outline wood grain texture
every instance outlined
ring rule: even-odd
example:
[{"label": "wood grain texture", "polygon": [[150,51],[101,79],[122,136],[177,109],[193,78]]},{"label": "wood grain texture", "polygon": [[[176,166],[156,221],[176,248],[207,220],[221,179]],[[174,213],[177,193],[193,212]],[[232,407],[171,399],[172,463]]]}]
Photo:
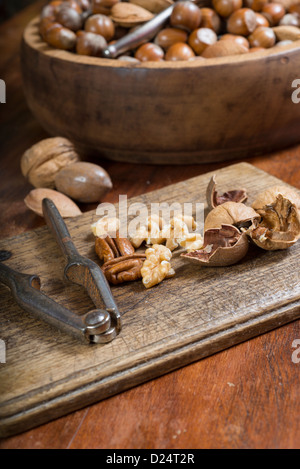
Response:
[{"label": "wood grain texture", "polygon": [[134,64],[105,59],[82,56],[48,47],[41,39],[38,32],[38,18],[26,28],[22,48],[22,68],[25,94],[30,108],[43,127],[51,134],[70,138],[88,152],[92,150],[111,159],[136,163],[175,164],[214,162],[241,158],[286,147],[299,142],[300,107],[292,102],[292,81],[298,77],[299,48],[295,44],[279,48],[267,49],[259,53],[190,62],[153,62]]},{"label": "wood grain texture", "polygon": [[[104,346],[87,346],[32,318],[17,307],[6,287],[0,285],[1,305],[1,336],[7,347],[7,364],[0,369],[0,431],[2,436],[21,431],[107,397],[293,320],[300,315],[300,285],[298,268],[300,249],[298,244],[287,251],[265,252],[253,247],[243,261],[233,267],[202,269],[186,263],[176,254],[172,263],[177,276],[148,291],[140,281],[112,288],[119,309],[124,315],[124,326],[120,335],[111,343]],[[62,281],[64,263],[55,242],[47,228],[42,227],[37,231],[25,233],[21,236],[1,241],[0,248],[12,251],[13,257],[5,263],[24,273],[38,274],[42,280],[42,291],[80,315],[94,306],[81,289]],[[151,203],[204,203],[206,190],[211,173],[129,200],[129,203],[145,203],[149,208]],[[263,190],[278,183],[278,180],[244,162],[220,170],[216,173],[218,182],[225,190],[232,188],[232,181],[249,191],[249,204]],[[68,226],[72,237],[80,253],[95,260],[94,239],[90,232],[90,226],[97,218],[93,210],[68,222]]]},{"label": "wood grain texture", "polygon": [[[296,321],[265,334],[105,400],[22,434],[0,441],[0,448],[110,448],[114,449],[151,448],[155,449],[204,448],[299,448],[300,435],[299,366],[291,361],[293,340],[300,339],[300,321]],[[23,95],[19,63],[19,50],[23,29],[32,18],[37,15],[44,1],[39,1],[0,27],[0,76],[6,80],[8,91],[8,99],[5,107],[0,106],[0,182],[1,220],[0,239],[43,226],[43,220],[30,213],[23,204],[23,199],[31,188],[24,180],[20,172],[19,163],[22,153],[31,145],[47,135],[28,109]],[[119,193],[132,197],[223,167],[224,163],[201,165],[164,166],[138,165],[101,160],[101,164],[108,170],[113,180],[114,188],[104,199],[111,202],[117,202]],[[251,156],[248,161],[271,174],[300,189],[300,145],[282,151],[257,157]],[[82,206],[84,212],[95,207]]]}]

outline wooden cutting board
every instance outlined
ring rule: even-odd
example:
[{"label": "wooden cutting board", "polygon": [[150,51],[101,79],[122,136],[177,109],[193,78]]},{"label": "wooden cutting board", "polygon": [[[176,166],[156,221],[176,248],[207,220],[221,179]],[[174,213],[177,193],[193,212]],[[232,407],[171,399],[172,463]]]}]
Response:
[{"label": "wooden cutting board", "polygon": [[[113,293],[123,317],[123,331],[113,342],[105,345],[84,345],[24,312],[15,304],[8,289],[0,283],[0,338],[6,343],[6,364],[0,364],[0,437],[18,433],[93,403],[260,334],[298,318],[300,314],[300,284],[299,280],[300,248],[299,242],[287,251],[267,252],[253,246],[245,259],[235,266],[223,268],[200,268],[184,262],[180,256],[175,256],[172,264],[176,271],[176,276],[149,290],[145,289],[141,281],[112,288]],[[58,302],[82,314],[94,306],[81,288],[66,283],[63,279],[63,258],[47,226],[0,242],[0,249],[12,250],[13,256],[6,264],[25,273],[38,274],[42,281],[42,290]],[[216,171],[218,186],[221,191],[245,186],[249,194],[249,205],[260,191],[281,181],[246,163],[241,163]],[[204,202],[207,184],[213,172],[133,199],[129,202],[157,203],[166,202]],[[98,218],[94,210],[66,223],[80,253],[96,260],[90,226]]]}]

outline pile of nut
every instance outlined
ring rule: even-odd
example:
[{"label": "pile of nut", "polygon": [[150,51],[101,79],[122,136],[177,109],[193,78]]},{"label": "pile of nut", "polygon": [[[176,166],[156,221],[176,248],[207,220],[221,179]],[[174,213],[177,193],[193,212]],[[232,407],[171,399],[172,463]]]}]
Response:
[{"label": "pile of nut", "polygon": [[[209,212],[205,220],[203,237],[198,231],[194,218],[176,214],[167,225],[160,216],[150,216],[129,239],[119,237],[120,222],[118,218],[103,217],[92,225],[92,231],[95,236],[95,252],[103,263],[102,269],[109,283],[116,285],[126,282],[141,279],[146,288],[150,288],[175,275],[175,272],[171,265],[172,253],[179,248],[180,257],[185,261],[205,267],[225,267],[235,264],[245,257],[251,243],[266,251],[287,249],[300,239],[300,194],[286,186],[274,186],[258,195],[252,206],[245,205],[248,197],[245,189],[232,190],[219,195],[216,189],[216,179],[212,177],[207,188],[207,203]],[[145,251],[136,251],[144,244],[148,247]],[[110,236],[111,232],[117,233],[115,237]]]},{"label": "pile of nut", "polygon": [[27,207],[40,216],[43,216],[42,205],[43,198],[50,198],[55,203],[63,218],[76,217],[82,213],[75,200],[81,203],[96,203],[101,201],[108,191],[112,189],[112,183],[109,175],[102,167],[88,162],[80,161],[80,156],[74,145],[70,140],[60,137],[56,137],[43,140],[37,143],[30,148],[22,155],[21,162],[21,171],[23,175],[35,189],[31,190],[24,200]]},{"label": "pile of nut", "polygon": [[[171,61],[194,60],[243,54],[288,44],[300,39],[300,0],[278,0],[274,3],[267,0],[212,0],[210,7],[201,7],[201,0],[193,2],[189,1],[177,2],[168,21],[150,42],[146,42],[118,58],[129,62],[138,63],[148,61]],[[70,51],[83,55],[101,57],[105,48],[152,18],[158,13],[174,3],[173,0],[54,0],[43,8],[39,29],[42,39],[52,47]]]}]

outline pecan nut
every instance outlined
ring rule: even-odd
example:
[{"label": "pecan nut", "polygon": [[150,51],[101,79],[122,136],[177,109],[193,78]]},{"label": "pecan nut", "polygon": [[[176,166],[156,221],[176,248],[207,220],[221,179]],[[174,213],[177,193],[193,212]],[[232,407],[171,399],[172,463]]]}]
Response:
[{"label": "pecan nut", "polygon": [[99,259],[104,261],[105,263],[115,258],[120,258],[118,257],[134,254],[135,250],[129,240],[125,238],[121,238],[118,232],[116,238],[112,238],[108,235],[104,238],[96,238],[95,245],[96,254],[98,255]]},{"label": "pecan nut", "polygon": [[134,253],[136,254],[127,255],[113,259],[107,262],[102,266],[102,270],[108,282],[114,285],[118,285],[122,283],[138,280],[138,279],[142,278],[141,270],[143,266],[143,263],[146,257],[144,254]]}]

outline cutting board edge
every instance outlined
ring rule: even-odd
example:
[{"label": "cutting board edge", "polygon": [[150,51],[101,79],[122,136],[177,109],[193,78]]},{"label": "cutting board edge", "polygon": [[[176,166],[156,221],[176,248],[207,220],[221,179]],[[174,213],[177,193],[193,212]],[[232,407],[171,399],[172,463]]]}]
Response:
[{"label": "cutting board edge", "polygon": [[[42,401],[24,412],[2,418],[0,424],[0,439],[7,438],[24,432],[94,404],[142,384],[188,365],[263,334],[294,321],[300,318],[300,300],[258,317],[246,321],[212,336],[193,342],[175,350],[165,357],[160,355],[147,362],[143,362],[134,369],[134,375],[130,367],[130,379],[128,383],[127,375],[129,370],[125,369],[105,380],[104,384],[98,381],[77,388],[70,392],[58,396],[47,402]],[[79,402],[85,400],[84,404]],[[134,382],[131,381],[134,376]],[[115,380],[116,384],[112,385]],[[157,361],[159,368],[158,372]]]}]

